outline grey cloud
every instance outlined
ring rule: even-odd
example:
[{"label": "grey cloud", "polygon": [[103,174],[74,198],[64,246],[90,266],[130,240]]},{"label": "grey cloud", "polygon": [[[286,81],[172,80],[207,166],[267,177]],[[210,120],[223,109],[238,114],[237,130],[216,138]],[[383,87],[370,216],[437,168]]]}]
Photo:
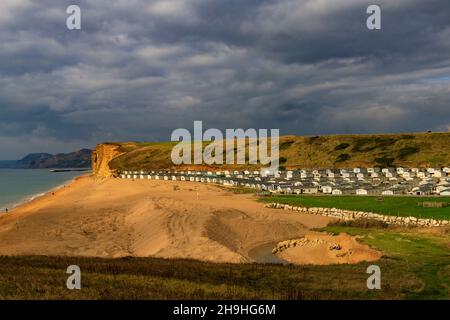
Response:
[{"label": "grey cloud", "polygon": [[[449,91],[450,61],[450,3],[445,0],[377,0],[383,9],[382,32],[368,31],[365,27],[367,0],[324,1],[318,0],[241,1],[237,0],[167,0],[163,1],[125,0],[107,1],[5,0],[0,3],[0,138],[0,158],[17,158],[30,151],[57,152],[92,146],[99,142],[115,140],[168,140],[173,129],[180,127],[191,129],[194,120],[204,120],[204,127],[231,128],[280,128],[282,134],[318,134],[447,130],[450,125]],[[68,31],[65,27],[65,6],[75,3],[82,7],[82,31]]]}]

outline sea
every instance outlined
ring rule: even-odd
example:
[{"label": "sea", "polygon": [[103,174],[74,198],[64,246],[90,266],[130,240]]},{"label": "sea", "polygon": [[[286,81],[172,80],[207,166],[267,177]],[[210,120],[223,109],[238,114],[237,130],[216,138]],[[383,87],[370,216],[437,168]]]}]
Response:
[{"label": "sea", "polygon": [[85,171],[51,172],[50,169],[0,169],[0,214],[6,211],[6,208],[10,209],[25,202],[29,201],[38,196],[42,195],[51,190],[66,184],[78,176],[89,173]]}]

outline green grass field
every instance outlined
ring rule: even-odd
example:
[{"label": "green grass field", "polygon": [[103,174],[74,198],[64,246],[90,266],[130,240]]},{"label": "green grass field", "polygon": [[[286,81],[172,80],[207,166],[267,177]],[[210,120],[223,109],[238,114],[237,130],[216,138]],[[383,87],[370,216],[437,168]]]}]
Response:
[{"label": "green grass field", "polygon": [[[255,264],[224,264],[175,259],[171,260],[154,258],[132,258],[112,259],[65,257],[28,256],[24,257],[0,257],[0,299],[450,299],[450,230],[441,229],[441,234],[419,233],[412,229],[385,229],[332,225],[322,230],[333,233],[346,232],[353,235],[359,235],[362,242],[383,251],[385,255],[380,261],[352,265],[306,266]],[[66,267],[73,264],[80,265],[82,286],[81,290],[68,290],[65,285],[67,278]],[[366,286],[367,275],[366,270],[369,264],[375,264],[381,267],[381,290],[368,290]]]},{"label": "green grass field", "polygon": [[450,202],[450,197],[411,197],[407,196],[395,197],[356,196],[312,196],[276,195],[276,196],[260,198],[260,201],[269,202],[274,202],[306,207],[315,207],[334,208],[350,210],[371,212],[389,215],[402,216],[413,216],[419,218],[429,218],[445,220],[450,220],[450,207],[436,208],[426,208],[418,205],[419,202]]},{"label": "green grass field", "polygon": [[[447,229],[441,233],[419,233],[414,230],[401,229],[393,230],[391,229],[363,228],[340,226],[339,225],[329,226],[321,230],[336,234],[343,232],[360,237],[361,241],[385,253],[386,257],[382,258],[380,262],[373,262],[381,267],[383,279],[383,268],[391,274],[397,274],[400,280],[410,284],[409,289],[404,292],[404,299],[450,299],[450,230]],[[390,286],[390,280],[384,279],[385,285]]]}]

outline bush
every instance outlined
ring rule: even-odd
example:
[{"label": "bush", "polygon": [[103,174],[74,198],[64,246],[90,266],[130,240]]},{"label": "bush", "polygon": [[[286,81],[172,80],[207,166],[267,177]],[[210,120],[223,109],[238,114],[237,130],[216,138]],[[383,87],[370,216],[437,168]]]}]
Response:
[{"label": "bush", "polygon": [[420,150],[417,146],[414,146],[410,147],[405,147],[399,150],[398,153],[398,157],[402,160],[404,160],[411,155],[412,155],[419,152]]},{"label": "bush", "polygon": [[349,147],[351,145],[348,143],[342,143],[338,145],[335,148],[336,151],[341,150],[343,150]]},{"label": "bush", "polygon": [[350,159],[352,157],[348,154],[340,154],[337,158],[335,162],[337,163],[340,162],[344,162]]},{"label": "bush", "polygon": [[375,161],[379,167],[393,167],[394,165],[394,158],[389,158],[385,156],[378,158],[375,159]]},{"label": "bush", "polygon": [[282,142],[280,144],[280,150],[284,150],[289,148],[294,142],[293,140],[290,140]]},{"label": "bush", "polygon": [[316,136],[311,136],[313,137],[309,137],[307,141],[308,144],[316,144],[318,145],[323,143],[326,142],[327,138],[326,137]]},{"label": "bush", "polygon": [[352,150],[355,152],[367,152],[372,151],[376,149],[386,148],[387,147],[394,144],[396,140],[392,138],[379,137],[375,137],[377,138],[364,138],[356,140],[356,143]]}]

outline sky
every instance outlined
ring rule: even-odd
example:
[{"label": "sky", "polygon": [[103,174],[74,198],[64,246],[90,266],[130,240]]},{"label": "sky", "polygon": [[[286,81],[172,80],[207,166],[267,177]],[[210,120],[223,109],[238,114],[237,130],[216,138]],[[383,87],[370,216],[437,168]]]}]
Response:
[{"label": "sky", "polygon": [[[280,134],[308,135],[436,131],[448,131],[450,127],[450,1],[446,0],[271,0],[166,0],[162,1],[140,0],[0,0],[0,159],[17,159],[31,152],[67,152],[109,141],[168,141],[173,130],[187,127],[192,133],[194,120],[202,120],[204,128],[251,128],[280,129]],[[382,7],[382,30],[368,30],[366,9],[371,3]],[[79,5],[82,13],[81,30],[68,30],[66,8],[72,4]]]}]

